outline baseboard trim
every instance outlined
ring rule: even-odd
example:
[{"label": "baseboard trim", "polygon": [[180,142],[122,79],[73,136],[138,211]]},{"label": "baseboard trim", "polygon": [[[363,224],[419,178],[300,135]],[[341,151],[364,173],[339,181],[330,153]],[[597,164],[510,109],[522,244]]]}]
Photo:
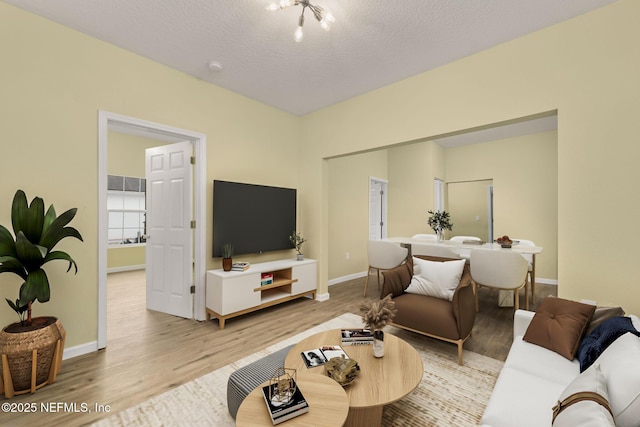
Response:
[{"label": "baseboard trim", "polygon": [[553,279],[537,278],[537,276],[535,280],[536,284],[540,284],[553,285],[557,286],[558,284],[558,283],[557,279]]},{"label": "baseboard trim", "polygon": [[328,282],[328,286],[330,286],[348,281],[360,278],[366,277],[367,273],[368,272],[360,272],[353,274],[344,276],[329,280]]},{"label": "baseboard trim", "polygon": [[91,342],[72,347],[64,349],[63,354],[63,360],[68,359],[98,351],[98,344],[96,340]]},{"label": "baseboard trim", "polygon": [[330,295],[329,293],[325,293],[323,294],[316,294],[316,295],[315,299],[318,301],[323,302],[321,301],[326,301],[330,299]]},{"label": "baseboard trim", "polygon": [[143,264],[139,265],[135,265],[119,267],[108,268],[107,271],[108,275],[110,273],[122,272],[138,270],[145,270],[146,268],[146,264]]}]

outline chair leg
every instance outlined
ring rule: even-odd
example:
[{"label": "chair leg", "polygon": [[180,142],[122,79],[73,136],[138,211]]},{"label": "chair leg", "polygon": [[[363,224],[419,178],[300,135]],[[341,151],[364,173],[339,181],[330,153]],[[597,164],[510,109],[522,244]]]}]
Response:
[{"label": "chair leg", "polygon": [[364,289],[363,296],[366,297],[367,290],[369,278],[369,275],[371,267],[368,267],[367,272],[367,274]]},{"label": "chair leg", "polygon": [[463,364],[463,345],[464,341],[463,340],[459,340],[457,341],[458,353],[458,365],[462,366]]},{"label": "chair leg", "polygon": [[525,307],[528,312],[530,308],[529,288],[528,290],[529,284],[528,282],[525,282],[525,288],[524,286],[525,292]]},{"label": "chair leg", "polygon": [[514,290],[514,306],[515,310],[518,310],[519,308],[519,292],[520,288]]},{"label": "chair leg", "polygon": [[536,303],[535,288],[535,275],[533,272],[529,272],[530,283],[531,303],[534,304]]},{"label": "chair leg", "polygon": [[475,297],[475,304],[476,312],[479,312],[479,297],[478,295],[479,287],[475,281],[472,281],[472,286]]},{"label": "chair leg", "polygon": [[380,292],[380,269],[377,269],[377,277],[378,291],[378,295]]}]

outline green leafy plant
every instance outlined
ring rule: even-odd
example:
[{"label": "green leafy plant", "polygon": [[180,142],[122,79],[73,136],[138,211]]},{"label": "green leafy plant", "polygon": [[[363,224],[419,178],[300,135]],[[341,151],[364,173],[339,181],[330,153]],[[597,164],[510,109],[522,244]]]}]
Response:
[{"label": "green leafy plant", "polygon": [[[73,267],[76,274],[78,269],[75,261],[65,252],[52,250],[63,238],[72,237],[83,241],[82,237],[76,228],[66,226],[76,216],[77,208],[70,209],[57,216],[54,206],[50,205],[45,215],[43,198],[35,197],[29,206],[25,192],[19,189],[15,194],[12,205],[11,218],[15,238],[8,229],[0,225],[0,273],[14,273],[24,280],[20,288],[19,298],[14,302],[6,298],[7,303],[19,315],[21,323],[30,325],[32,320],[31,311],[32,303],[36,301],[43,303],[50,300],[50,284],[46,273],[43,268],[44,264],[54,260],[63,260],[69,263],[67,273]],[[26,310],[28,319],[23,318]]]},{"label": "green leafy plant", "polygon": [[232,243],[225,243],[222,248],[222,257],[225,258],[232,258],[234,250],[234,247]]},{"label": "green leafy plant", "polygon": [[429,210],[428,212],[430,215],[428,222],[429,227],[437,234],[441,234],[445,230],[452,230],[453,224],[450,220],[450,214],[445,211],[435,211]]},{"label": "green leafy plant", "polygon": [[306,241],[302,236],[300,233],[296,233],[295,229],[289,237],[290,242],[292,243],[296,250],[298,254],[302,255],[301,251],[301,248],[302,244]]}]

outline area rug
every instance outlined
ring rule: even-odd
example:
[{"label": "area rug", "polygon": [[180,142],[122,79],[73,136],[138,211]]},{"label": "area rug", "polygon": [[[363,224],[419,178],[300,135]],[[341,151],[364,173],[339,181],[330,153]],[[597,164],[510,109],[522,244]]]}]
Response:
[{"label": "area rug", "polygon": [[[382,425],[394,427],[459,426],[478,426],[503,362],[468,351],[464,352],[464,366],[457,365],[457,351],[455,346],[428,338],[396,328],[387,327],[386,331],[400,337],[416,348],[423,358],[424,370],[423,378],[417,389],[403,399],[384,408]],[[100,427],[141,426],[200,426],[231,427],[236,424],[227,411],[226,400],[226,386],[229,375],[239,368],[312,334],[330,329],[363,327],[360,316],[346,313],[201,377],[93,424]]]}]

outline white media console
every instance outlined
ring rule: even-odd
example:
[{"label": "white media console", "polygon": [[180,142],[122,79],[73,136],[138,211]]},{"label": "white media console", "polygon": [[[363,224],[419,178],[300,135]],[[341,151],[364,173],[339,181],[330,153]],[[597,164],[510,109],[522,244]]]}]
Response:
[{"label": "white media console", "polygon": [[[226,319],[231,318],[294,299],[309,295],[314,299],[317,288],[317,261],[309,259],[299,261],[292,259],[252,264],[246,271],[235,271],[211,270],[207,271],[206,284],[206,303],[207,321],[214,317],[219,320],[220,329],[224,329]],[[261,286],[262,273],[273,273],[273,283]]]}]

